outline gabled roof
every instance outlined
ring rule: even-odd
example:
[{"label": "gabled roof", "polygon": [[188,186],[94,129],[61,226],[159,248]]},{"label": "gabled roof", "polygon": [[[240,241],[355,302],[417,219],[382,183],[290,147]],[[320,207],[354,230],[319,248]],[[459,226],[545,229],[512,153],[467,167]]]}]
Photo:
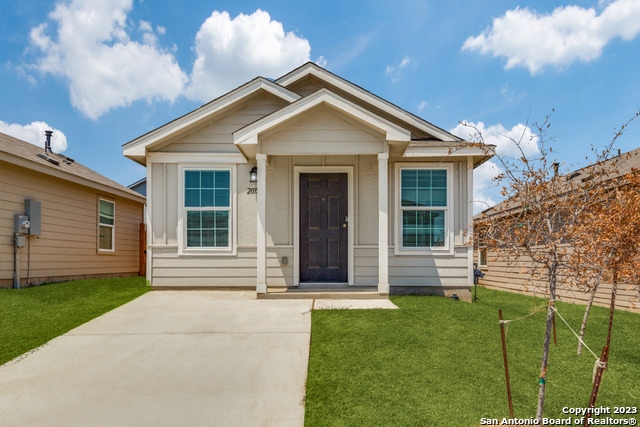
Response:
[{"label": "gabled roof", "polygon": [[352,83],[328,71],[312,62],[308,62],[303,65],[279,78],[274,81],[285,88],[300,80],[310,75],[314,76],[364,101],[397,118],[402,120],[443,141],[463,141],[460,138],[391,103]]},{"label": "gabled roof", "polygon": [[229,107],[233,104],[255,93],[260,90],[264,90],[288,102],[293,102],[301,98],[299,95],[263,77],[258,77],[206,104],[193,111],[135,139],[123,145],[124,155],[135,160],[144,165],[145,149],[161,142],[170,136],[185,132],[201,121]]},{"label": "gabled roof", "polygon": [[36,155],[44,153],[44,149],[32,144],[0,132],[0,161],[4,161],[34,170],[39,172],[93,188],[139,202],[144,204],[145,198],[139,194],[120,184],[75,161],[69,164],[52,155],[52,159],[59,160],[58,166]]},{"label": "gabled roof", "polygon": [[321,104],[326,104],[369,126],[386,135],[387,141],[400,141],[409,142],[411,138],[410,132],[341,97],[327,89],[321,89],[313,93],[238,130],[233,133],[235,145],[257,144],[259,134],[272,128]]}]

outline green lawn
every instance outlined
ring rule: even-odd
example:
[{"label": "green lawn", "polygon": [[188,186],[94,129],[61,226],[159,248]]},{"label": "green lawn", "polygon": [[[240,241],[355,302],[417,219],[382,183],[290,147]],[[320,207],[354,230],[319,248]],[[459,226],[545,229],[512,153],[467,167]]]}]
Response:
[{"label": "green lawn", "polygon": [[[479,289],[479,301],[473,304],[436,297],[405,296],[391,298],[400,310],[325,310],[312,312],[312,333],[306,401],[305,425],[389,425],[468,426],[479,425],[481,417],[498,418],[509,416],[506,394],[497,309],[503,309],[504,319],[513,319],[527,314],[544,305],[544,300],[517,294]],[[564,324],[557,318],[558,347],[550,350],[545,416],[567,418],[561,411],[563,407],[586,407],[592,387],[592,374],[595,358],[585,350],[582,356],[576,356],[577,340]],[[616,310],[609,367],[605,373],[597,404],[605,406],[640,406],[640,315]],[[515,417],[526,418],[535,415],[545,322],[545,311],[511,324],[508,331],[507,342]],[[584,341],[599,355],[605,342],[608,308],[593,307]],[[575,329],[579,327],[585,306],[559,303],[558,310]]]},{"label": "green lawn", "polygon": [[133,278],[99,279],[74,281],[21,289],[0,289],[0,365],[84,323],[136,298],[148,290],[145,278],[141,277],[131,277]]}]

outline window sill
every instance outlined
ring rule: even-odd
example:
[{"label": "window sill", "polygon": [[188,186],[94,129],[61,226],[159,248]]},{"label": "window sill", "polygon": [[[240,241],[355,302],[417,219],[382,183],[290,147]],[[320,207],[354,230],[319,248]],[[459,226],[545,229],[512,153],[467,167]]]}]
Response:
[{"label": "window sill", "polygon": [[408,248],[394,248],[394,255],[399,256],[426,256],[424,255],[433,256],[447,256],[454,255],[454,251],[452,246],[448,248],[431,249],[423,248],[410,249]]},{"label": "window sill", "polygon": [[178,256],[190,257],[191,256],[237,256],[237,251],[235,248],[231,249],[218,249],[220,250],[212,249],[188,249],[182,248],[184,249],[179,250]]}]

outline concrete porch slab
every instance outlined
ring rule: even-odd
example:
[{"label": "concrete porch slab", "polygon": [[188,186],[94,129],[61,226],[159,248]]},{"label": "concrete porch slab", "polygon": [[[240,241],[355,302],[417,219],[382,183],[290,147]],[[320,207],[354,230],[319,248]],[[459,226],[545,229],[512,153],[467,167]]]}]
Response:
[{"label": "concrete porch slab", "polygon": [[314,305],[314,309],[318,310],[339,309],[397,309],[398,307],[389,300],[385,299],[366,300],[362,299],[343,299],[339,300],[321,299],[317,299]]}]

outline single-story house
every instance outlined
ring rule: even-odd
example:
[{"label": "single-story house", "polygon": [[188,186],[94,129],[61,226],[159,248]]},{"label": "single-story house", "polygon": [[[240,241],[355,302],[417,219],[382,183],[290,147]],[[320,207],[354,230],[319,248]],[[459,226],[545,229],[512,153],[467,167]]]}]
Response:
[{"label": "single-story house", "polygon": [[140,224],[143,220],[144,197],[65,156],[51,152],[49,145],[44,149],[0,132],[0,256],[0,287],[22,287],[76,279],[133,276],[139,275],[140,238]]},{"label": "single-story house", "polygon": [[147,276],[153,288],[247,288],[263,294],[270,290],[312,285],[372,287],[381,295],[407,292],[444,294],[468,291],[473,279],[473,249],[467,243],[472,220],[473,169],[490,157],[482,146],[465,141],[408,112],[313,63],[309,62],[273,81],[260,76],[197,109],[123,145],[124,155],[147,168],[149,225]]},{"label": "single-story house", "polygon": [[[478,279],[478,284],[488,288],[540,296],[548,294],[548,282],[540,279],[532,280],[525,252],[522,252],[522,260],[507,262],[503,254],[489,248],[485,239],[480,230],[479,224],[488,215],[501,211],[508,199],[496,205],[488,208],[474,217],[476,235],[475,244],[475,263],[485,276]],[[622,153],[607,162],[616,164],[616,176],[623,176],[636,170],[640,170],[640,149],[636,149],[626,153]],[[619,285],[617,289],[616,302],[616,307],[631,311],[640,312],[640,296],[637,288],[630,290],[628,285]],[[556,294],[557,300],[575,303],[586,304],[589,299],[590,295],[587,291],[568,286],[561,279],[557,286]],[[601,306],[610,307],[612,283],[601,283],[597,288],[593,304]],[[577,183],[589,180],[592,167],[588,166],[568,173],[559,177],[567,182],[572,181]]]}]

